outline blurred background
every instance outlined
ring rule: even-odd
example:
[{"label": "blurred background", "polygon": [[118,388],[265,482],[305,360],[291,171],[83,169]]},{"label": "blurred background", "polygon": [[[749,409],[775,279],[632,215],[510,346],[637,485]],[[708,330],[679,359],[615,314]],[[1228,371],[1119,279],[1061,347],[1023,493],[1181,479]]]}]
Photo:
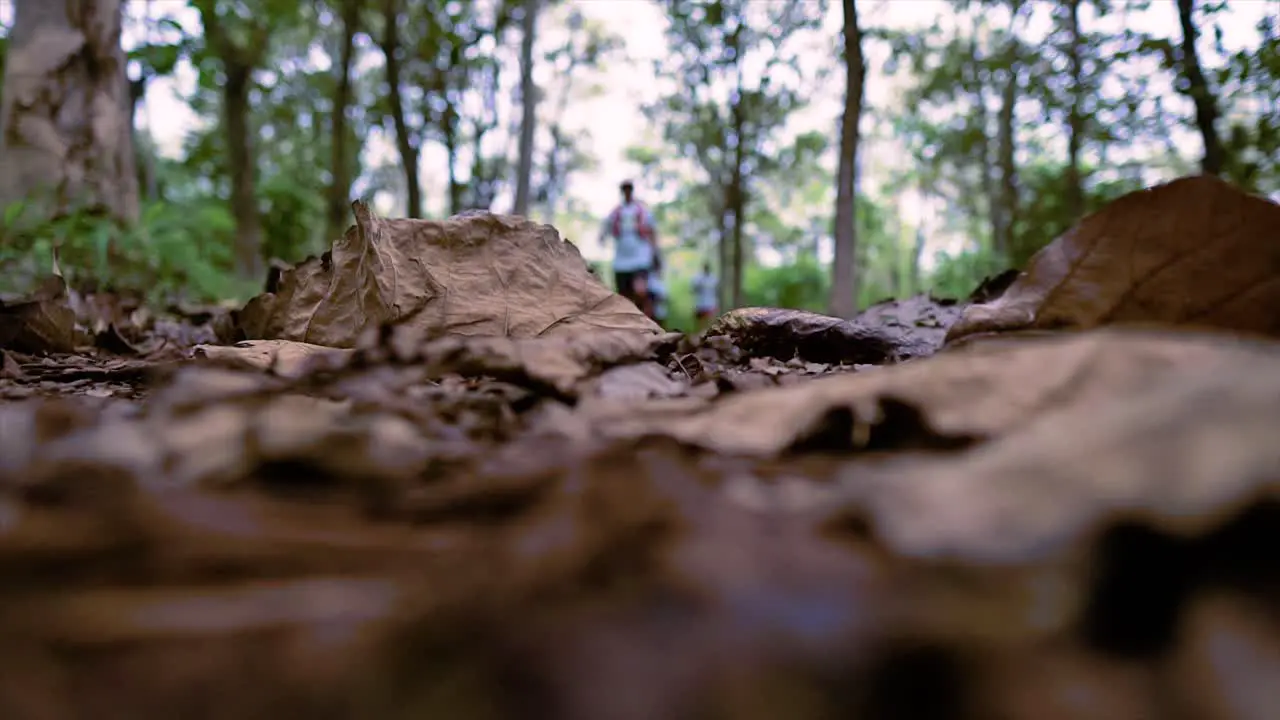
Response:
[{"label": "blurred background", "polygon": [[[961,297],[985,276],[1019,264],[1083,215],[1122,193],[1189,173],[1212,172],[1252,191],[1280,199],[1280,0],[842,0],[725,0],[714,2],[631,0],[135,0],[97,3],[120,15],[118,39],[108,29],[74,52],[89,53],[91,71],[58,75],[63,98],[77,82],[94,101],[65,105],[66,122],[126,128],[95,132],[96,153],[65,152],[62,178],[96,173],[92,189],[45,204],[33,191],[49,160],[0,150],[0,280],[10,292],[46,272],[54,245],[68,278],[201,301],[237,298],[259,289],[266,263],[318,254],[350,224],[349,199],[366,197],[385,215],[437,218],[470,209],[520,213],[555,225],[593,262],[606,269],[610,250],[599,243],[601,221],[618,201],[617,184],[628,177],[656,217],[667,260],[670,326],[686,330],[693,314],[689,279],[708,261],[720,277],[721,309],[745,305],[792,307],[849,315],[875,301],[925,292]],[[0,37],[6,138],[38,100],[60,42],[79,24],[71,0],[0,0]],[[129,87],[116,93],[99,74],[123,51]]]}]

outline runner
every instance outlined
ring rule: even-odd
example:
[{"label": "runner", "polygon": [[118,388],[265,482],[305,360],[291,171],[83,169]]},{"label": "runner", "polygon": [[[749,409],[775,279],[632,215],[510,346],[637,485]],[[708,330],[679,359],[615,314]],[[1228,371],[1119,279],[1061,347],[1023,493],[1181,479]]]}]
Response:
[{"label": "runner", "polygon": [[647,290],[648,274],[658,268],[661,262],[658,254],[653,220],[647,209],[634,198],[634,185],[629,179],[620,184],[623,202],[609,214],[602,228],[601,243],[610,237],[615,241],[613,267],[616,292],[631,300],[647,315],[653,317],[652,299]]},{"label": "runner", "polygon": [[691,283],[694,296],[696,328],[700,332],[708,326],[716,314],[718,283],[711,271],[711,265],[708,261],[703,267],[701,272],[692,279]]}]

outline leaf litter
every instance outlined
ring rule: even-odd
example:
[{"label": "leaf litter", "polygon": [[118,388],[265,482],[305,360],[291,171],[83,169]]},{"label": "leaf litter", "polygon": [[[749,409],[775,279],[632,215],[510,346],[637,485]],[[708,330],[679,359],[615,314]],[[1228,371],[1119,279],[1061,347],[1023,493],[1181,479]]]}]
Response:
[{"label": "leaf litter", "polygon": [[664,333],[592,277],[579,255],[549,227],[478,213],[441,221],[381,220],[357,204],[356,225],[327,255],[287,269],[245,309],[148,309],[108,297],[74,303],[64,283],[0,309],[0,638],[0,715],[17,718],[85,715],[245,717],[282,712],[325,717],[1164,718],[1174,706],[1201,718],[1269,718],[1280,673],[1279,577],[1269,551],[1280,539],[1280,340],[1273,322],[1278,208],[1212,180],[1192,177],[1121,199],[1047,247],[1021,275],[993,279],[967,305],[924,297],[879,304],[850,322],[797,311],[754,308],[730,312],[699,338]]}]

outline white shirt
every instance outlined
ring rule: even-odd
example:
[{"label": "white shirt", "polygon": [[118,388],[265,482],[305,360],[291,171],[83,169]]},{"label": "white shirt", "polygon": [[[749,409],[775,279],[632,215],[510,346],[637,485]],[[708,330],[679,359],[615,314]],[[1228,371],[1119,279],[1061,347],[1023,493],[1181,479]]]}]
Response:
[{"label": "white shirt", "polygon": [[[634,201],[620,206],[613,212],[617,213],[619,230],[616,240],[613,268],[614,272],[632,272],[651,269],[654,261],[653,248],[649,241],[639,235],[640,222],[642,217],[652,226],[652,220],[645,209]],[[609,236],[613,234],[614,214],[610,214],[606,220],[602,235]]]},{"label": "white shirt", "polygon": [[695,297],[695,310],[713,310],[717,304],[717,282],[715,276],[704,273],[700,273],[692,279],[692,286]]}]

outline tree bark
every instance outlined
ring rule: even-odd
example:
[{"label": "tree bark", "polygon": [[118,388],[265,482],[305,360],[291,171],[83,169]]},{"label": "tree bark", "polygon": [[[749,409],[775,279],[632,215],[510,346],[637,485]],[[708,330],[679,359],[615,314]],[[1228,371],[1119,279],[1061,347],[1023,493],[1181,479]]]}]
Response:
[{"label": "tree bark", "polygon": [[144,72],[143,76],[135,80],[129,80],[130,101],[128,122],[140,189],[147,200],[158,200],[158,190],[153,149],[145,146],[139,137],[137,129],[137,116],[139,107],[145,102],[145,94],[149,79]]},{"label": "tree bark", "polygon": [[744,144],[742,140],[742,134],[744,130],[744,119],[740,103],[734,106],[735,120],[735,130],[738,140],[734,152],[734,161],[729,191],[729,200],[733,222],[730,248],[732,262],[731,285],[731,308],[743,307],[743,283],[745,272],[745,253],[743,233],[745,200],[743,164],[744,165]]},{"label": "tree bark", "polygon": [[1001,99],[997,122],[997,160],[1000,170],[1000,219],[999,231],[994,239],[993,250],[1001,260],[1006,260],[1013,247],[1018,211],[1016,153],[1016,136],[1014,124],[1018,93],[1019,67],[1016,28],[1018,10],[1021,4],[1019,0],[1015,0],[1011,5],[1012,17],[1007,44],[1004,53],[1005,64],[1004,82],[1000,89]]},{"label": "tree bark", "polygon": [[223,108],[229,168],[231,177],[231,203],[237,226],[235,253],[237,273],[244,278],[258,281],[264,274],[261,221],[257,208],[256,187],[256,164],[250,122],[250,91],[252,87],[252,73],[266,55],[271,29],[261,20],[252,26],[247,40],[243,46],[233,40],[216,13],[216,3],[212,0],[202,0],[196,4],[200,12],[206,40],[221,61],[225,78],[223,86]]},{"label": "tree bark", "polygon": [[396,133],[396,142],[405,176],[407,200],[406,215],[411,218],[420,218],[422,210],[421,189],[418,177],[419,153],[413,143],[406,119],[401,84],[401,68],[399,54],[399,40],[397,24],[400,3],[396,0],[384,0],[383,9],[384,30],[381,45],[385,59],[386,76],[388,85],[388,99]]},{"label": "tree bark", "polygon": [[328,237],[332,239],[340,237],[345,231],[348,224],[352,172],[349,164],[347,110],[351,103],[352,89],[352,79],[351,75],[355,46],[354,39],[358,30],[361,0],[340,0],[343,36],[339,64],[339,75],[333,103],[331,150],[331,181],[327,201],[327,219]]},{"label": "tree bark", "polygon": [[122,9],[121,0],[17,0],[8,48],[0,110],[0,207],[19,201],[40,203],[45,215],[58,215],[81,210],[101,212],[126,223],[137,219],[139,202],[131,124],[131,99],[124,52],[121,47]]},{"label": "tree bark", "polygon": [[522,115],[519,139],[517,182],[513,211],[515,215],[527,216],[529,211],[533,147],[536,118],[537,91],[533,79],[534,47],[539,0],[524,0],[524,17],[522,23],[523,34],[521,48],[521,95]]},{"label": "tree bark", "polygon": [[250,112],[249,93],[251,86],[251,69],[235,62],[225,62],[224,109],[228,148],[228,162],[231,175],[232,195],[232,208],[237,224],[237,239],[235,252],[238,274],[247,279],[257,279],[263,276],[262,239],[261,222],[257,207],[255,173],[249,117]]},{"label": "tree bark", "polygon": [[1081,218],[1084,213],[1084,202],[1083,181],[1080,166],[1080,157],[1084,131],[1084,118],[1082,113],[1083,93],[1082,39],[1079,22],[1079,0],[1068,0],[1066,9],[1068,30],[1068,56],[1071,80],[1071,102],[1068,117],[1068,159],[1066,185],[1066,204],[1069,215],[1073,221]]},{"label": "tree bark", "polygon": [[1204,173],[1214,175],[1222,174],[1226,160],[1225,151],[1216,127],[1219,114],[1217,105],[1201,67],[1196,46],[1198,31],[1194,21],[1195,0],[1177,0],[1182,35],[1180,66],[1183,77],[1187,85],[1185,92],[1193,101],[1195,108],[1195,122],[1204,142],[1204,153],[1201,165]]},{"label": "tree bark", "polygon": [[859,140],[859,128],[866,70],[863,54],[855,0],[843,0],[844,22],[843,35],[846,71],[845,109],[842,115],[834,228],[834,250],[832,280],[829,302],[830,313],[835,317],[850,318],[857,312],[857,273],[856,192],[855,181]]}]

